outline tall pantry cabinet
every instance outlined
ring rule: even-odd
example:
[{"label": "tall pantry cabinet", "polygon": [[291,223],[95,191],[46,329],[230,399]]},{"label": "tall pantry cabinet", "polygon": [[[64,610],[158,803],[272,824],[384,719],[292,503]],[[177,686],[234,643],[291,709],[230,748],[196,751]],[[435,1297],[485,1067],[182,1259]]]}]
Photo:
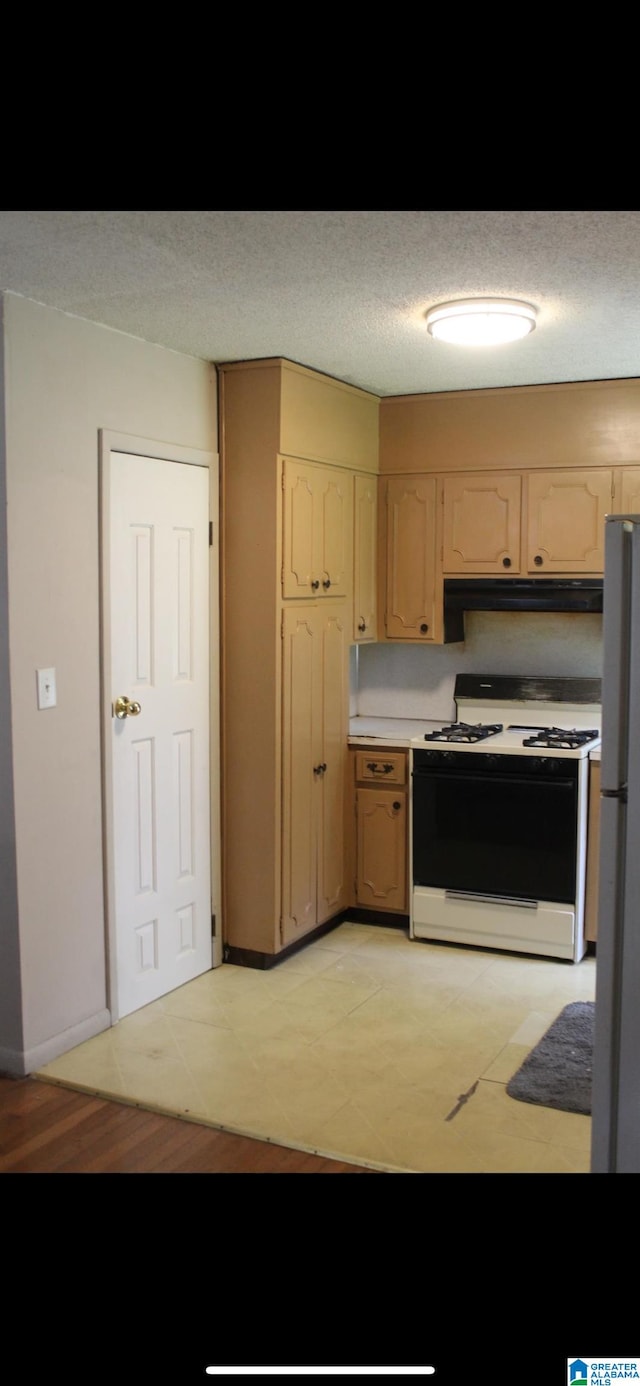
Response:
[{"label": "tall pantry cabinet", "polygon": [[350,645],[359,639],[371,639],[375,612],[354,610],[354,593],[368,567],[362,561],[374,544],[376,510],[362,503],[363,493],[374,495],[378,463],[378,397],[280,358],[218,366],[221,465],[222,769],[223,939],[226,958],[258,967],[269,966],[281,951],[343,911],[350,901],[353,871],[348,742]]}]

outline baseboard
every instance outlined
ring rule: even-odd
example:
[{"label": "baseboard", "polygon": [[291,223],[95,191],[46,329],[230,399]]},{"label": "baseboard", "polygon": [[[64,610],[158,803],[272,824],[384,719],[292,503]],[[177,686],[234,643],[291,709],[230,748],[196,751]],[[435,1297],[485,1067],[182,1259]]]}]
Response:
[{"label": "baseboard", "polygon": [[227,944],[223,945],[223,962],[263,970],[269,969],[295,954],[312,942],[335,929],[340,923],[344,922],[346,912],[344,910],[307,933],[301,938],[296,940],[276,954],[268,954],[249,949],[240,948]]},{"label": "baseboard", "polygon": [[223,962],[261,970],[268,970],[296,953],[327,933],[332,931],[344,922],[356,922],[376,924],[388,927],[409,929],[409,915],[386,911],[380,911],[355,907],[349,907],[275,954],[270,954],[227,944],[223,945]]},{"label": "baseboard", "polygon": [[358,922],[372,924],[378,924],[382,926],[409,929],[410,919],[409,914],[358,907],[350,907],[344,914],[343,918],[344,922]]},{"label": "baseboard", "polygon": [[0,1048],[0,1073],[13,1077],[23,1077],[35,1072],[62,1054],[111,1027],[111,1013],[107,1010],[103,1010],[74,1026],[36,1046],[24,1051],[16,1051]]}]

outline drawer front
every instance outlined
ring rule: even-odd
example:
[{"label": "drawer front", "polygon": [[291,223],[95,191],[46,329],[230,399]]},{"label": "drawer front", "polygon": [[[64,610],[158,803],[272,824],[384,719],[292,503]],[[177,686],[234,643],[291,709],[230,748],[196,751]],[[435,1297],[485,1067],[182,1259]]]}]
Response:
[{"label": "drawer front", "polygon": [[356,752],[356,780],[367,782],[384,782],[390,784],[406,784],[407,758],[406,754],[394,752],[377,754],[368,752]]}]

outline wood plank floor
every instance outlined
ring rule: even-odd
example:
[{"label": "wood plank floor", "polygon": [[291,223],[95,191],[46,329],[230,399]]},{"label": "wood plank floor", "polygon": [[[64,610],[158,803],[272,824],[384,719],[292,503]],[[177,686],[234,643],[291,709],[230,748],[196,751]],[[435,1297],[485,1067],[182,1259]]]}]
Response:
[{"label": "wood plank floor", "polygon": [[19,1079],[0,1076],[0,1173],[374,1173],[378,1171],[236,1135],[29,1078]]}]

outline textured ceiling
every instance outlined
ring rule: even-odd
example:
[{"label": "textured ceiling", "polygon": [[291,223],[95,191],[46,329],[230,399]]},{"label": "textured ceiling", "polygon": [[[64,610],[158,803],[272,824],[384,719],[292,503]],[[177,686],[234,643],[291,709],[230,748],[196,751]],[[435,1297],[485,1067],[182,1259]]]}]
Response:
[{"label": "textured ceiling", "polygon": [[[0,288],[180,352],[214,362],[283,356],[381,396],[640,376],[640,211],[182,211],[4,211],[0,211]],[[424,324],[425,309],[441,300],[478,295],[520,297],[539,308],[538,325],[532,335],[511,345],[481,349],[456,347],[431,339]]]}]

